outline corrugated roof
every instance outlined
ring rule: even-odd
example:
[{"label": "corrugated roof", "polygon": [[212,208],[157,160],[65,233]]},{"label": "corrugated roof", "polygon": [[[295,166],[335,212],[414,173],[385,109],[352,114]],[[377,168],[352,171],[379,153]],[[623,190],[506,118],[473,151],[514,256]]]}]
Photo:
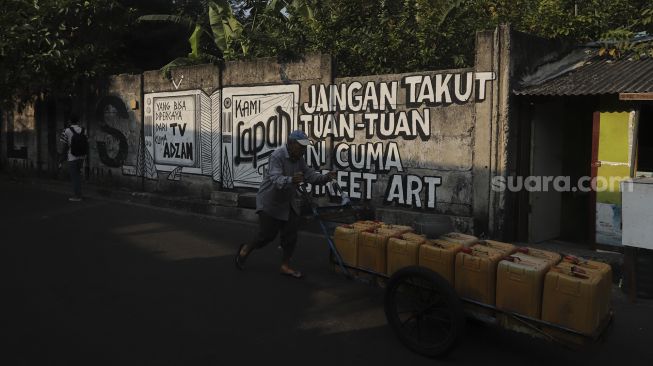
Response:
[{"label": "corrugated roof", "polygon": [[523,86],[513,92],[518,95],[561,96],[596,95],[605,94],[653,92],[653,59],[651,58],[610,60],[594,56],[588,59],[570,71],[552,78],[540,77],[541,82]]}]

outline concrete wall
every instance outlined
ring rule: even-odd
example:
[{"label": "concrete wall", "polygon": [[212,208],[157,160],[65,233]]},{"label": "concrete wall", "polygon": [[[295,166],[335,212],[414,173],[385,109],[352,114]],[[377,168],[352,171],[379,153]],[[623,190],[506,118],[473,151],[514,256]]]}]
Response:
[{"label": "concrete wall", "polygon": [[[144,107],[144,132],[142,154],[142,163],[136,166],[131,172],[144,178],[146,189],[150,191],[158,191],[178,195],[193,195],[208,199],[215,188],[210,175],[194,174],[182,174],[182,169],[169,168],[165,165],[157,165],[154,154],[152,114],[155,108],[154,99],[151,97],[152,93],[180,95],[192,95],[193,103],[197,103],[197,108],[188,106],[189,112],[192,116],[192,125],[183,132],[189,136],[193,136],[200,130],[202,118],[194,115],[195,111],[200,114],[202,109],[206,110],[204,119],[210,119],[210,102],[206,102],[207,96],[220,88],[220,71],[218,67],[213,65],[202,65],[193,67],[183,67],[172,70],[170,79],[166,78],[159,70],[143,73]],[[204,96],[205,105],[201,104],[200,96]],[[192,159],[199,161],[200,156],[195,155]]]},{"label": "concrete wall", "polygon": [[35,115],[35,109],[33,104],[29,104],[21,108],[10,111],[2,111],[0,128],[0,145],[3,149],[0,155],[3,167],[10,169],[34,169],[37,164],[38,158],[38,142],[36,132],[37,129]]},{"label": "concrete wall", "polygon": [[96,181],[138,187],[138,182],[125,174],[129,167],[136,166],[139,158],[142,101],[140,96],[141,82],[141,75],[122,74],[110,77],[106,85],[97,96],[90,98],[84,109],[86,113],[84,120],[89,136],[89,156],[87,160],[88,178]]},{"label": "concrete wall", "polygon": [[[497,106],[497,125],[500,129],[497,151],[499,156],[503,157],[492,176],[510,177],[529,176],[531,169],[530,146],[531,135],[532,103],[525,98],[519,98],[512,94],[512,90],[519,88],[523,77],[532,73],[540,66],[558,59],[569,51],[572,45],[561,41],[546,39],[515,31],[506,26],[501,26],[495,31],[496,45],[496,61],[499,66],[498,93],[501,104]],[[492,211],[490,217],[494,217],[489,224],[489,230],[496,237],[501,237],[507,240],[528,240],[528,219],[530,214],[529,192],[523,191],[518,193],[506,192],[492,192]]]},{"label": "concrete wall", "polygon": [[[340,185],[354,198],[373,203],[379,217],[390,222],[409,223],[447,218],[457,230],[492,236],[503,210],[491,207],[503,204],[489,192],[491,176],[505,172],[506,160],[507,100],[510,63],[505,62],[507,49],[504,45],[510,32],[499,30],[478,34],[476,66],[468,69],[429,71],[408,74],[334,78],[330,56],[310,55],[300,62],[280,64],[274,58],[226,63],[223,68],[207,65],[173,69],[170,80],[155,70],[140,75],[115,75],[81,107],[86,118],[91,145],[88,166],[88,177],[97,181],[171,194],[209,198],[214,191],[254,192],[261,180],[271,151],[284,144],[289,130],[302,128],[317,141],[309,150],[307,160],[318,169],[338,170]],[[312,190],[317,197],[334,193],[330,187],[318,187]],[[34,119],[27,112],[19,118]]]},{"label": "concrete wall", "polygon": [[[356,128],[350,142],[346,137],[334,142],[336,152],[355,160],[355,153],[366,150],[365,154],[369,157],[377,146],[381,146],[384,159],[367,161],[361,167],[348,164],[337,166],[341,171],[340,184],[348,189],[350,195],[370,199],[385,220],[408,224],[432,214],[448,215],[458,230],[473,232],[473,198],[474,134],[476,122],[475,107],[476,103],[488,103],[487,90],[492,85],[494,76],[483,72],[475,73],[473,69],[462,69],[418,73],[346,78],[335,79],[335,87],[340,89],[359,85],[363,88],[357,95],[372,95],[371,87],[378,91],[396,90],[396,97],[379,98],[378,108],[373,101],[365,110],[358,112],[350,106],[358,103],[346,103],[344,110],[335,104],[332,111],[312,114],[325,118],[334,113],[339,116],[353,117],[356,125],[362,124],[363,128]],[[371,192],[367,191],[365,182],[374,180]],[[360,183],[360,189],[350,187],[357,179]]]},{"label": "concrete wall", "polygon": [[[206,199],[213,190],[221,188],[234,190],[255,189],[260,182],[267,163],[267,153],[284,143],[290,127],[283,125],[283,132],[275,135],[283,138],[258,146],[251,133],[270,134],[270,128],[281,128],[284,123],[289,122],[296,128],[300,98],[312,83],[328,81],[331,77],[331,62],[328,56],[313,55],[300,62],[289,64],[278,64],[275,59],[260,59],[252,61],[228,62],[223,69],[210,65],[174,69],[170,80],[163,77],[159,71],[145,72],[144,77],[144,134],[143,165],[129,171],[147,179],[147,185],[161,191],[191,194],[199,192]],[[270,123],[270,118],[278,119],[278,123]]]}]

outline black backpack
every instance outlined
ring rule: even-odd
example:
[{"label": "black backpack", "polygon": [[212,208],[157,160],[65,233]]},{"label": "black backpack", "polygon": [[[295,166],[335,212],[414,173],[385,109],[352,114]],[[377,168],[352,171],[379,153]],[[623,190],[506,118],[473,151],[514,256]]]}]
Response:
[{"label": "black backpack", "polygon": [[89,146],[87,137],[84,133],[84,129],[82,128],[80,133],[77,133],[74,128],[70,127],[71,132],[72,131],[73,135],[70,142],[70,151],[73,156],[78,157],[82,157],[87,155]]}]

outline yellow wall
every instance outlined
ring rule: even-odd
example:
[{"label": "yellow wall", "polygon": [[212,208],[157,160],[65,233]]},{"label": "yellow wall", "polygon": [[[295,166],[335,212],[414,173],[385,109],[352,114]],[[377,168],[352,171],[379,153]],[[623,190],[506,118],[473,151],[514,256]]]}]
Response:
[{"label": "yellow wall", "polygon": [[[598,170],[597,176],[608,179],[611,177],[628,177],[630,173],[629,158],[630,153],[629,140],[630,131],[629,126],[630,112],[602,112],[600,115],[600,126],[598,159],[602,164]],[[597,202],[602,203],[621,204],[621,197],[619,181],[616,181],[609,185],[604,179],[597,179]]]}]

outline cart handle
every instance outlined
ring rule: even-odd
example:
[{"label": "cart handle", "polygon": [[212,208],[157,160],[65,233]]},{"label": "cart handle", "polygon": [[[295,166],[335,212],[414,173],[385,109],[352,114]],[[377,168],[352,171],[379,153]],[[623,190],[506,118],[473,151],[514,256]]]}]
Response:
[{"label": "cart handle", "polygon": [[[317,220],[326,238],[331,252],[335,257],[338,265],[341,269],[347,278],[351,279],[353,277],[350,272],[345,266],[344,262],[332,239],[331,238],[327,229],[324,223],[320,218],[317,208],[317,206],[312,199],[309,194],[304,183],[300,183],[297,187],[306,201],[309,203],[312,212],[314,216]],[[349,201],[343,203],[343,206],[350,203]],[[344,195],[344,191],[342,194]]]},{"label": "cart handle", "polygon": [[[340,206],[344,206],[351,205],[351,200],[348,194],[343,190],[335,179],[333,179],[325,184],[331,183],[333,188],[335,192],[340,194],[341,200]],[[297,187],[300,192],[306,201],[307,200],[312,207],[314,203],[307,190],[306,183],[301,182]]]}]

